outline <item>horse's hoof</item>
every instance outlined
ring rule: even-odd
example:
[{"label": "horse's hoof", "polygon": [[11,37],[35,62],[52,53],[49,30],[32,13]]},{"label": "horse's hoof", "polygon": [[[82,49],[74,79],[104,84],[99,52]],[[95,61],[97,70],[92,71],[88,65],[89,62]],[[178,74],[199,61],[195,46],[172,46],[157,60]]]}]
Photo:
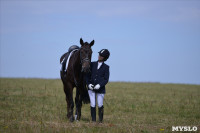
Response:
[{"label": "horse's hoof", "polygon": [[68,114],[66,115],[68,119],[70,118],[70,114]]},{"label": "horse's hoof", "polygon": [[74,117],[71,117],[70,120],[70,122],[73,122],[74,121]]}]

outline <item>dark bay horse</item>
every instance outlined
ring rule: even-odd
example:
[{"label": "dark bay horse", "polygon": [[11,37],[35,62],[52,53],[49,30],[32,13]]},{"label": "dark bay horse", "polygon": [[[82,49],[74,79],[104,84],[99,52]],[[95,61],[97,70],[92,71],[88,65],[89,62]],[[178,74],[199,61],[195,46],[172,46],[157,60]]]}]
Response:
[{"label": "dark bay horse", "polygon": [[[76,110],[77,120],[80,120],[81,116],[81,112],[82,102],[83,100],[83,103],[89,103],[89,98],[86,86],[85,77],[84,79],[86,73],[90,72],[90,66],[92,53],[92,49],[91,48],[94,44],[94,40],[89,43],[88,42],[84,42],[81,37],[80,42],[81,46],[80,49],[74,52],[69,61],[69,64],[67,70],[67,74],[61,71],[61,73],[60,73],[64,88],[65,96],[66,94],[67,110],[67,116],[72,123],[74,120],[73,112],[74,108],[73,95],[73,88],[76,87],[76,94],[75,98]],[[65,53],[60,59],[60,63],[64,57]]]}]

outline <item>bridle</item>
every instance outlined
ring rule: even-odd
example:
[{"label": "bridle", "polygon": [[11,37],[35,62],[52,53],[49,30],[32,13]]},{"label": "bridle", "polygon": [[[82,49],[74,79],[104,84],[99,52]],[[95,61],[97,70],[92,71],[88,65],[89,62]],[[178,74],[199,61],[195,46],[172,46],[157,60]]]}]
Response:
[{"label": "bridle", "polygon": [[[88,53],[86,57],[82,59],[82,56],[80,51],[80,56],[81,62],[80,63],[82,66],[83,62],[89,62],[90,60],[88,56]],[[81,51],[81,49],[87,50],[91,50],[88,48],[82,48],[78,49]]]},{"label": "bridle", "polygon": [[[76,52],[80,52],[80,61],[81,59],[80,64],[83,65],[83,62],[89,62],[90,60],[88,57],[88,53],[85,59],[84,57],[82,60],[81,56],[82,57],[81,53],[81,49],[89,50],[89,48],[81,48]],[[76,79],[75,77],[74,64],[74,62],[72,68],[73,68],[73,72],[74,82],[77,88],[79,85],[79,84]],[[75,56],[74,57],[75,59]]]}]

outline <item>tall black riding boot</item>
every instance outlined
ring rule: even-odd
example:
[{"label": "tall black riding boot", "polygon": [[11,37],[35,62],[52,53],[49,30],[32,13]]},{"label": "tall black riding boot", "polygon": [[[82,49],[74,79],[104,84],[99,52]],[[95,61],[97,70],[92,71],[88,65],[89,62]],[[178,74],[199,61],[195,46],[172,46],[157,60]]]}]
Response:
[{"label": "tall black riding boot", "polygon": [[100,123],[102,123],[103,119],[104,107],[103,106],[99,108],[98,107],[99,120]]},{"label": "tall black riding boot", "polygon": [[96,107],[91,107],[91,113],[92,121],[95,122],[96,122]]}]

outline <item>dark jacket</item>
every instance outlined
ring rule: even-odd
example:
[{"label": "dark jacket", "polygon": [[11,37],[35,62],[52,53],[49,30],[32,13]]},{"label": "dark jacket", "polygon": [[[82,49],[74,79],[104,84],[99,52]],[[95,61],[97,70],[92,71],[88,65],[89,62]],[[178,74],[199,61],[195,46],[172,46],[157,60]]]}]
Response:
[{"label": "dark jacket", "polygon": [[91,62],[90,69],[91,69],[91,73],[86,76],[86,81],[87,85],[91,84],[95,85],[94,86],[98,84],[100,85],[100,89],[98,90],[93,90],[98,93],[102,93],[105,94],[105,85],[108,83],[109,79],[109,66],[103,62],[99,69],[97,69],[98,65],[98,61],[95,62]]}]

